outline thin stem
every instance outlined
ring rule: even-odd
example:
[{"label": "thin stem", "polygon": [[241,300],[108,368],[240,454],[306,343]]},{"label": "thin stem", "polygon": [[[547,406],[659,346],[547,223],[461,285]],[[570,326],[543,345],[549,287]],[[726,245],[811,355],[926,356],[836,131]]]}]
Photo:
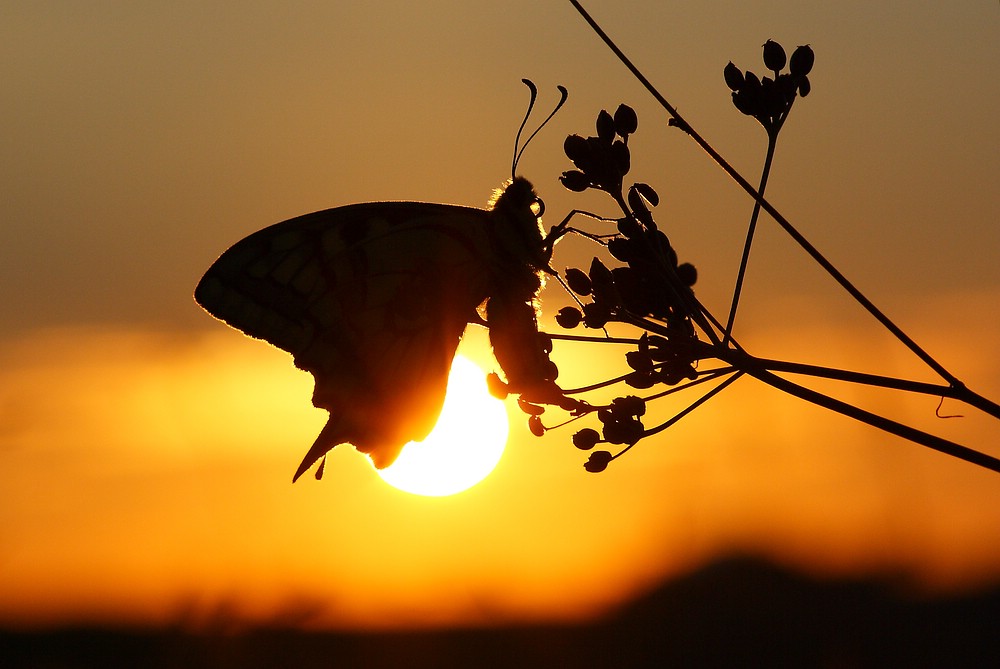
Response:
[{"label": "thin stem", "polygon": [[650,402],[704,383],[735,372],[743,373],[733,367],[727,367],[708,371],[699,374],[700,378],[698,378],[682,385],[671,387],[666,390],[649,396],[643,397],[643,401]]},{"label": "thin stem", "polygon": [[910,441],[993,471],[1000,473],[1000,459],[991,456],[878,415],[811,389],[799,385],[761,368],[745,370],[747,373],[775,388],[809,402],[844,415]]},{"label": "thin stem", "polygon": [[[728,345],[733,329],[742,289],[758,218],[761,210],[760,201],[755,201],[747,232],[746,238],[727,323],[722,343],[724,347]],[[762,197],[765,191],[775,151],[778,134],[774,132],[768,132],[768,145],[759,185],[758,191]]]},{"label": "thin stem", "polygon": [[[728,378],[684,409],[665,422],[658,426],[644,431],[642,439],[660,432],[668,428],[706,402],[712,397],[720,392],[743,374],[740,370]],[[635,446],[639,442],[637,441],[628,445],[616,454],[612,456],[612,460],[619,458]]]},{"label": "thin stem", "polygon": [[730,385],[745,373],[741,370],[733,374],[670,419],[656,427],[644,431],[643,438],[656,434],[668,428],[716,395]]},{"label": "thin stem", "polygon": [[964,385],[955,387],[956,393],[953,398],[959,399],[967,404],[976,408],[996,418],[1000,419],[1000,405],[973,391]]},{"label": "thin stem", "polygon": [[842,381],[916,393],[939,397],[947,397],[960,399],[961,391],[951,386],[938,384],[928,383],[892,377],[794,362],[756,358],[755,362],[766,369],[775,372],[784,372]]},{"label": "thin stem", "polygon": [[638,345],[640,339],[628,338],[602,337],[596,337],[576,335],[572,335],[557,333],[544,333],[554,340],[559,340],[581,342],[604,343]]},{"label": "thin stem", "polygon": [[925,351],[880,310],[795,229],[787,219],[782,215],[727,161],[689,124],[638,69],[586,11],[577,0],[569,0],[595,32],[680,127],[751,197],[829,274],[864,308],[926,364],[953,386],[962,386],[961,382]]},{"label": "thin stem", "polygon": [[995,418],[1000,418],[1000,405],[978,394],[963,385],[942,385],[867,373],[788,361],[759,358],[742,351],[735,351],[731,349],[722,349],[705,344],[695,344],[698,359],[716,358],[739,369],[762,369],[772,372],[782,372],[810,376],[922,394],[935,397],[945,397],[957,400],[976,408]]}]

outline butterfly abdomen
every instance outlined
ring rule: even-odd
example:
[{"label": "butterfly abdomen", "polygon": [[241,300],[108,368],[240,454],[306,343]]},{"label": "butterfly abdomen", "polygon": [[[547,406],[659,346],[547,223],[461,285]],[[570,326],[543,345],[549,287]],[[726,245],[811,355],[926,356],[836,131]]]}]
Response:
[{"label": "butterfly abdomen", "polygon": [[495,253],[494,261],[500,268],[486,306],[486,315],[494,354],[504,373],[510,391],[523,394],[552,393],[558,368],[549,360],[546,336],[539,333],[537,319],[537,297],[542,285],[541,277],[548,268],[548,252],[540,219],[542,204],[528,181],[517,177],[499,197],[491,213],[491,230]]}]

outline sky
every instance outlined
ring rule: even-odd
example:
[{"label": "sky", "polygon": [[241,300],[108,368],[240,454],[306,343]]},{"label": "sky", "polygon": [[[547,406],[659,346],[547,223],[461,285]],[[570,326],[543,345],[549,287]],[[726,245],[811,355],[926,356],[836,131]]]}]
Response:
[{"label": "sky", "polygon": [[[513,139],[527,102],[522,76],[540,85],[540,109],[555,103],[557,83],[569,88],[569,102],[526,151],[519,166],[545,199],[548,224],[574,208],[601,209],[610,203],[567,193],[558,183],[566,134],[591,134],[596,113],[626,101],[639,113],[631,176],[655,185],[662,200],[656,216],[682,258],[699,267],[698,297],[720,316],[728,304],[752,202],[660,110],[565,1],[479,3],[435,0],[419,3],[221,2],[4,2],[0,7],[0,314],[0,625],[28,626],[80,622],[200,625],[219,617],[251,622],[360,628],[588,619],[721,554],[752,553],[820,575],[883,575],[922,591],[964,591],[1000,581],[1000,477],[742,380],[652,443],[643,443],[601,475],[586,474],[565,430],[532,438],[514,406],[508,450],[492,477],[459,496],[424,499],[386,487],[360,454],[336,448],[321,483],[289,478],[326,417],[309,403],[313,382],[283,353],[226,328],[199,309],[190,295],[202,273],[226,247],[257,229],[308,211],[371,200],[419,200],[481,206],[508,175]],[[728,61],[761,73],[760,46],[768,39],[815,49],[811,95],[797,102],[780,138],[767,197],[868,296],[970,388],[1000,400],[1000,268],[995,261],[1000,242],[1000,91],[988,68],[1000,60],[1000,9],[995,3],[589,2],[587,8],[692,125],[754,183],[764,157],[765,133],[733,108],[721,72]],[[736,326],[742,344],[762,355],[935,380],[855,306],[764,216]],[[963,419],[935,419],[936,400],[853,389],[840,395],[998,456],[998,422],[946,402]],[[611,354],[560,344],[554,354],[569,382],[613,369]],[[594,247],[573,239],[558,248],[555,266],[588,266]],[[483,332],[470,331],[461,350],[488,369],[494,367]],[[542,301],[544,327],[566,298],[549,287]]]}]

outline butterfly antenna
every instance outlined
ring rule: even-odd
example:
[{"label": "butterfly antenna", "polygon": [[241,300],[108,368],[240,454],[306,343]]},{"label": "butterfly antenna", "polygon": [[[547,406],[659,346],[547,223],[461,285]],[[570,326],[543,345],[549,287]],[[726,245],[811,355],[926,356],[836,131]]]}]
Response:
[{"label": "butterfly antenna", "polygon": [[532,140],[538,133],[553,117],[566,102],[568,95],[567,89],[561,85],[557,87],[561,95],[560,100],[549,115],[528,138],[519,149],[521,135],[532,110],[537,96],[537,88],[534,83],[527,79],[522,79],[522,81],[529,89],[531,93],[528,109],[522,122],[515,139],[514,156],[512,163],[511,177],[514,178],[518,162],[525,149]]},{"label": "butterfly antenna", "polygon": [[522,81],[528,88],[530,92],[530,98],[527,110],[518,130],[515,139],[514,152],[512,161],[511,178],[514,179],[516,167],[520,156],[518,149],[520,142],[520,138],[532,110],[537,97],[537,86],[530,80],[523,77]]}]

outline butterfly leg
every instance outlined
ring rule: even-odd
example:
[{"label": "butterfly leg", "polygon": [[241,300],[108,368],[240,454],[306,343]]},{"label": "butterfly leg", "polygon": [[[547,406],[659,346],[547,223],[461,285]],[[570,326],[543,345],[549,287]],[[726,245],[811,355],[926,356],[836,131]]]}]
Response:
[{"label": "butterfly leg", "polygon": [[606,217],[583,210],[574,209],[568,213],[566,217],[558,224],[552,227],[545,238],[545,247],[551,255],[552,248],[557,241],[566,234],[571,233],[576,233],[594,239],[599,239],[615,235],[595,235],[569,225],[570,221],[575,217],[580,216],[607,223],[617,223],[619,219],[611,217]]}]

